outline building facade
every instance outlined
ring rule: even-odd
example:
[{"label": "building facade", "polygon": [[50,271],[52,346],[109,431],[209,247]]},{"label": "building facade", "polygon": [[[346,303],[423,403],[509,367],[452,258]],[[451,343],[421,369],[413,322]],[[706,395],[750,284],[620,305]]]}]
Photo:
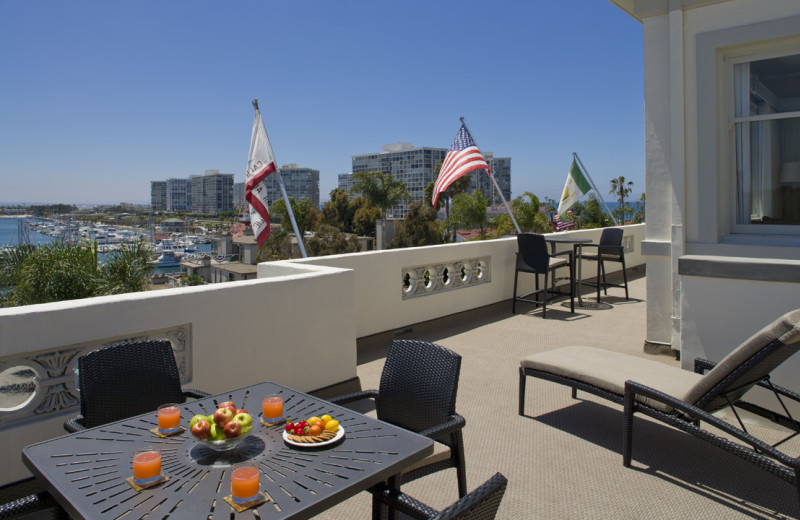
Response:
[{"label": "building facade", "polygon": [[245,185],[244,181],[239,183],[234,183],[233,190],[233,201],[234,207],[236,211],[240,211],[246,208],[245,189]]},{"label": "building facade", "polygon": [[[448,150],[443,148],[415,147],[408,143],[396,143],[383,146],[381,152],[377,153],[356,155],[352,156],[352,173],[378,171],[385,174],[391,174],[393,178],[405,184],[412,201],[419,202],[423,200],[425,187],[436,180],[436,167],[443,162]],[[484,152],[484,156],[494,171],[499,171],[498,182],[505,197],[510,199],[510,158],[494,158],[493,154]],[[480,189],[489,200],[499,200],[496,189],[484,170],[477,170],[470,173],[472,190]],[[388,218],[404,218],[409,206],[408,202],[403,202],[390,209],[387,214]],[[339,175],[339,187],[348,186],[347,192],[352,185],[352,175]]]},{"label": "building facade", "polygon": [[166,207],[167,211],[191,211],[191,182],[187,179],[169,178],[166,182]]},{"label": "building facade", "polygon": [[205,174],[201,176],[191,176],[189,180],[191,184],[191,210],[194,213],[207,214],[215,214],[234,210],[233,199],[233,185],[234,175],[221,173],[217,170],[206,170]]},{"label": "building facade", "polygon": [[[280,175],[288,196],[296,200],[305,198],[309,200],[314,208],[319,208],[320,200],[319,175],[319,170],[308,168],[300,167],[296,164],[288,164],[282,166],[280,170]],[[279,185],[277,175],[271,174],[264,180],[267,190],[267,196],[270,205],[283,197]]]},{"label": "building facade", "polygon": [[[683,368],[690,369],[695,357],[719,361],[742,341],[784,313],[797,308],[800,301],[800,143],[800,3],[796,0],[715,0],[699,1],[611,0],[643,24],[646,182],[646,238],[641,245],[647,268],[647,341],[667,345],[680,352]],[[773,382],[795,389],[800,360],[792,359],[773,372]]]},{"label": "building facade", "polygon": [[151,209],[154,211],[167,211],[167,181],[151,181]]}]

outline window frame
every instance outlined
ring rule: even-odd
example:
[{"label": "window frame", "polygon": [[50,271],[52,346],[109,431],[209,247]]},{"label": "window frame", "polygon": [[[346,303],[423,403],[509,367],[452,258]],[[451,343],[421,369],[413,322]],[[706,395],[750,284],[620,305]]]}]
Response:
[{"label": "window frame", "polygon": [[735,86],[737,80],[735,70],[736,65],[793,55],[800,55],[800,34],[795,38],[790,38],[777,44],[773,42],[760,42],[730,49],[720,53],[723,69],[724,78],[722,82],[725,93],[723,97],[725,109],[726,147],[719,156],[724,158],[721,174],[726,180],[727,189],[725,194],[728,210],[727,219],[730,233],[734,235],[785,235],[800,236],[800,225],[737,223],[739,191],[737,175],[736,125],[800,118],[800,110],[796,111],[744,116],[736,116],[736,103]]},{"label": "window frame", "polygon": [[784,45],[795,45],[799,40],[800,16],[789,16],[756,23],[702,32],[695,34],[695,58],[696,112],[691,116],[696,126],[684,130],[697,138],[695,162],[684,177],[684,191],[699,194],[686,199],[685,213],[694,216],[682,224],[688,227],[686,253],[727,256],[731,255],[784,258],[795,257],[794,248],[800,247],[800,234],[787,234],[771,233],[762,225],[752,225],[744,232],[738,227],[734,233],[735,213],[735,174],[729,175],[731,157],[735,158],[734,135],[728,116],[733,113],[733,87],[731,66],[731,80],[726,79],[726,59],[741,58],[772,52]]}]

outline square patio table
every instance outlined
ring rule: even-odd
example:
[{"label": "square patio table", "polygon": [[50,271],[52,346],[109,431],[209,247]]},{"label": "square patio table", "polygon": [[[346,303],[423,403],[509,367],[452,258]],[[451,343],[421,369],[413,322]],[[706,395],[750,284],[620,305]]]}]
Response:
[{"label": "square patio table", "polygon": [[[157,427],[156,411],[31,445],[23,449],[23,462],[72,517],[96,520],[109,519],[228,519],[233,518],[290,519],[309,518],[352,496],[400,473],[402,469],[433,453],[433,440],[281,385],[266,382],[178,405],[182,410],[181,423],[185,428],[194,414],[210,415],[219,403],[231,400],[239,407],[250,411],[255,423],[250,435],[233,451],[217,452],[196,442],[188,430],[173,437],[161,438],[148,431]],[[339,420],[346,434],[338,443],[315,448],[295,448],[283,442],[283,425],[268,427],[260,424],[261,397],[276,393],[284,399],[284,416],[298,420],[327,414]],[[254,509],[259,515],[255,517],[252,509],[238,514],[223,498],[230,494],[230,468],[234,463],[256,460],[261,470],[260,488],[272,499]],[[137,493],[125,480],[132,475],[132,458],[135,450],[147,446],[161,447],[163,473],[169,481]]]}]

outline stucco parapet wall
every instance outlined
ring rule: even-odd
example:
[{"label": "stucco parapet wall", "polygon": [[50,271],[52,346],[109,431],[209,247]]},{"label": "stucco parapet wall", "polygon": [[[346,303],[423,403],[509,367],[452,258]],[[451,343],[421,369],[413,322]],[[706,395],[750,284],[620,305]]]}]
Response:
[{"label": "stucco parapet wall", "polygon": [[[666,14],[670,8],[671,0],[611,0],[609,1],[636,19],[641,21],[647,18]],[[731,1],[732,0],[678,0],[679,7],[685,10],[700,7]]]},{"label": "stucco parapet wall", "polygon": [[679,274],[685,276],[692,276],[760,281],[800,283],[800,260],[772,259],[765,259],[742,257],[728,257],[693,255],[688,255],[679,258]]}]

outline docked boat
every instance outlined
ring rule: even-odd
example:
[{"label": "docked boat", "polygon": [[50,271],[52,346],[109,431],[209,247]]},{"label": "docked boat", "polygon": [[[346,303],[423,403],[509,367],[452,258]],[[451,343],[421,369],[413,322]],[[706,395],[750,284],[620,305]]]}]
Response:
[{"label": "docked boat", "polygon": [[176,267],[180,265],[181,256],[174,251],[164,250],[156,261],[153,261],[157,267]]}]

